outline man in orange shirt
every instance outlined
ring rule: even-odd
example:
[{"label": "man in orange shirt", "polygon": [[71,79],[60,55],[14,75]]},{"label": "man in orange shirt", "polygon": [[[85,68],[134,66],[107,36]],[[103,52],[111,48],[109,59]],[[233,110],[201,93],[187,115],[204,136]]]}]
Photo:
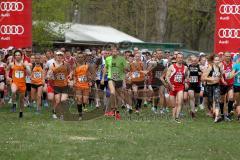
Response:
[{"label": "man in orange shirt", "polygon": [[16,95],[18,92],[20,101],[19,106],[20,107],[19,118],[22,118],[23,116],[24,104],[24,98],[26,90],[26,82],[25,80],[27,72],[29,75],[31,72],[31,63],[30,65],[27,61],[23,61],[23,55],[21,51],[20,50],[16,50],[14,53],[14,61],[10,63],[7,70],[9,72],[11,69],[12,71],[12,78],[9,77],[9,74],[7,74],[8,76],[8,80],[13,83],[11,83],[11,87],[13,104],[12,110],[15,112],[16,110]]}]

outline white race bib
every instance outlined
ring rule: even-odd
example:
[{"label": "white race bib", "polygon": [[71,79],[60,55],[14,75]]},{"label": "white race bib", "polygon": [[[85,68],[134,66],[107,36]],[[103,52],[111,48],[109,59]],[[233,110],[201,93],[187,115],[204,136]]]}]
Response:
[{"label": "white race bib", "polygon": [[80,76],[78,77],[78,81],[82,83],[82,82],[86,82],[87,81],[87,77],[84,75],[85,76]]},{"label": "white race bib", "polygon": [[120,78],[119,73],[112,73],[112,79],[115,80],[119,80]]},{"label": "white race bib", "polygon": [[240,85],[240,76],[235,77],[237,78],[237,83],[239,83]]},{"label": "white race bib", "polygon": [[198,76],[191,76],[189,82],[192,83],[197,83],[198,81]]},{"label": "white race bib", "polygon": [[42,78],[42,73],[40,72],[35,72],[34,71],[33,76],[35,79],[39,79]]},{"label": "white race bib", "polygon": [[140,77],[140,73],[136,71],[137,72],[133,72],[132,77],[135,78],[139,78]]},{"label": "white race bib", "polygon": [[174,81],[180,83],[184,82],[183,81],[183,76],[181,72],[178,73],[177,72],[174,78]]},{"label": "white race bib", "polygon": [[20,78],[18,79],[23,78],[24,78],[24,71],[15,71],[14,75],[15,77],[16,78]]},{"label": "white race bib", "polygon": [[56,80],[65,80],[66,79],[64,74],[63,73],[60,73],[56,74],[56,78],[55,76]]},{"label": "white race bib", "polygon": [[4,75],[0,75],[0,81],[4,80],[5,79]]}]

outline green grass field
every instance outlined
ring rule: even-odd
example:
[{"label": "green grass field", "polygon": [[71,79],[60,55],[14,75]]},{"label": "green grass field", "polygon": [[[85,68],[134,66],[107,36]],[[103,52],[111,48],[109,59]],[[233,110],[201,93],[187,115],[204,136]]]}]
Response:
[{"label": "green grass field", "polygon": [[165,118],[151,118],[127,120],[126,118],[120,121],[116,121],[112,119],[100,118],[87,121],[63,121],[51,119],[50,112],[45,111],[43,115],[36,115],[32,112],[27,110],[22,120],[18,120],[18,113],[10,113],[9,108],[0,108],[0,160],[46,160],[50,159],[59,160],[89,160],[93,159],[106,160],[154,160],[167,159],[171,160],[204,159],[221,160],[240,159],[240,123],[236,122],[225,122],[214,124],[212,119],[204,117],[204,113],[197,113],[201,115],[195,120],[188,118],[183,119],[183,123],[179,124]]}]

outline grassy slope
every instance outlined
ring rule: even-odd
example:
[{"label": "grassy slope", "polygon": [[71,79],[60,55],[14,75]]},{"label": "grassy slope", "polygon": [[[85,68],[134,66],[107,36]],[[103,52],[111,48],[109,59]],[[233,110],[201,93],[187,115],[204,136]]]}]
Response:
[{"label": "grassy slope", "polygon": [[151,119],[147,120],[128,120],[116,121],[109,119],[102,118],[88,121],[74,122],[55,121],[50,118],[50,114],[46,112],[42,115],[34,115],[34,113],[27,111],[23,120],[19,120],[16,113],[11,113],[6,109],[0,109],[0,160],[18,159],[22,160],[31,159],[70,159],[74,160],[79,159],[99,159],[103,160],[114,159],[140,159],[144,160],[161,159],[214,159],[218,160],[223,159],[239,159],[240,155],[240,124],[237,122],[213,124],[212,120],[202,115],[196,120],[185,119],[182,124],[177,124],[164,118]]}]

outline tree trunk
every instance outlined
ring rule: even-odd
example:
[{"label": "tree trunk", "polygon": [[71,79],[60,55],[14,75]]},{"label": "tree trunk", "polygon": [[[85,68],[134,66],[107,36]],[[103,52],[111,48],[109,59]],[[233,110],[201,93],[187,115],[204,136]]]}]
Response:
[{"label": "tree trunk", "polygon": [[158,42],[162,42],[164,41],[164,37],[166,30],[167,13],[168,9],[168,0],[155,0],[156,4],[156,16],[155,14],[156,18],[156,32],[157,30],[156,37],[157,35],[156,40]]}]

